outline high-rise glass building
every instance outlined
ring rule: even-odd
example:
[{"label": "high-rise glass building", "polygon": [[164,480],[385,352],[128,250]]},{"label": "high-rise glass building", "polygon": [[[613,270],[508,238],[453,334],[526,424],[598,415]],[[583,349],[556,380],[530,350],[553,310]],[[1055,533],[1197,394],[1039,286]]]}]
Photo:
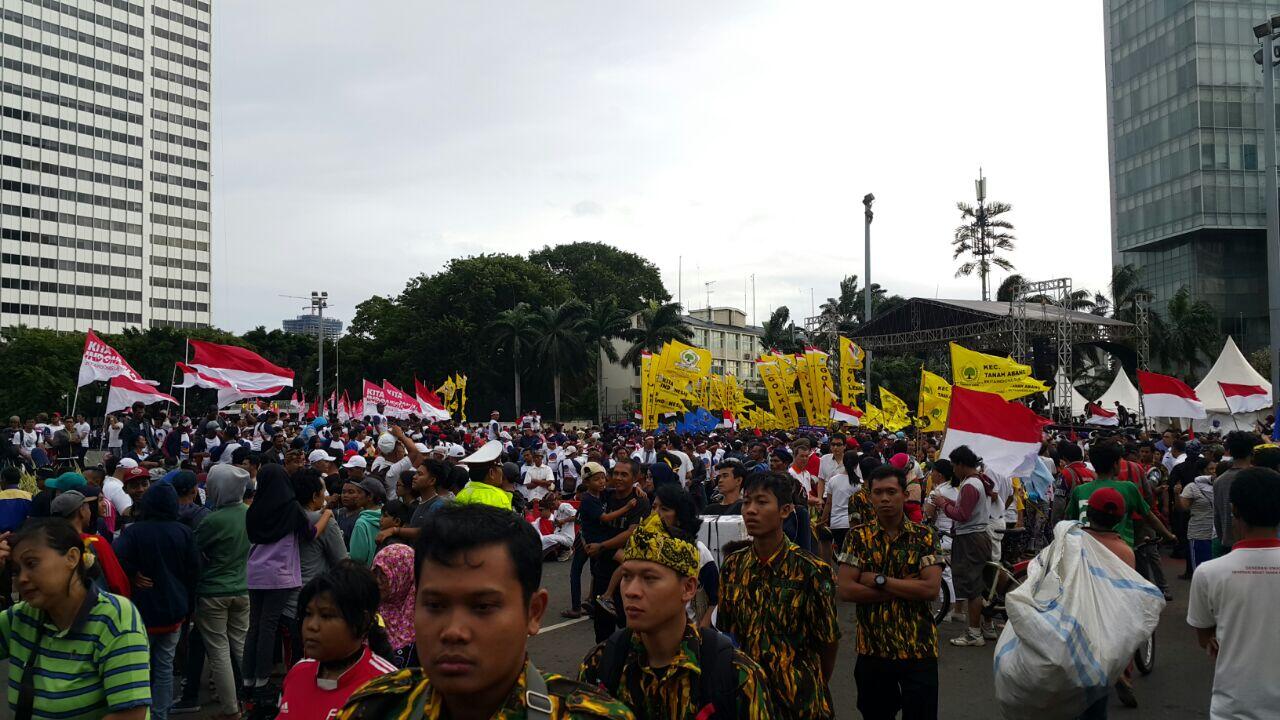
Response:
[{"label": "high-rise glass building", "polygon": [[1263,204],[1261,70],[1252,57],[1258,45],[1250,28],[1280,11],[1280,1],[1218,0],[1104,0],[1113,260],[1116,265],[1135,264],[1145,285],[1155,293],[1154,310],[1165,313],[1167,301],[1182,287],[1215,306],[1223,332],[1233,335],[1241,345],[1252,349],[1267,343],[1265,212]]},{"label": "high-rise glass building", "polygon": [[209,0],[0,0],[0,300],[0,327],[23,325],[69,331],[90,328],[115,333],[127,327],[198,327],[210,323],[210,227],[211,9]]}]

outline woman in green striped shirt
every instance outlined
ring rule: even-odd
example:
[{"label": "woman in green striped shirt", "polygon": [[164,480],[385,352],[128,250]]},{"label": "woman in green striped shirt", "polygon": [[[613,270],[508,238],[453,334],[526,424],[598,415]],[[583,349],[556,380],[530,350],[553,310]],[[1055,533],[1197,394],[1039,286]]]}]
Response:
[{"label": "woman in green striped shirt", "polygon": [[0,563],[10,559],[16,569],[15,584],[23,600],[0,613],[0,659],[9,659],[8,703],[16,719],[45,718],[52,720],[104,719],[109,720],[143,720],[150,705],[149,658],[146,629],[136,608],[125,598],[93,589],[87,571],[95,558],[85,552],[78,532],[63,518],[32,519],[17,532],[0,540]]}]

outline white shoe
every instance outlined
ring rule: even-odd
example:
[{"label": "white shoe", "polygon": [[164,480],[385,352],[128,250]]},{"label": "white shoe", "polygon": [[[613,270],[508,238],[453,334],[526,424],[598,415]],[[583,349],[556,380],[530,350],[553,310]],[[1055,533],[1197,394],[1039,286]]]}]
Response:
[{"label": "white shoe", "polygon": [[998,640],[1000,636],[1000,630],[993,627],[984,627],[981,632],[984,639],[989,640]]},{"label": "white shoe", "polygon": [[973,631],[967,631],[964,635],[951,639],[950,643],[955,646],[966,647],[982,647],[986,645],[986,640],[981,633],[974,634]]}]

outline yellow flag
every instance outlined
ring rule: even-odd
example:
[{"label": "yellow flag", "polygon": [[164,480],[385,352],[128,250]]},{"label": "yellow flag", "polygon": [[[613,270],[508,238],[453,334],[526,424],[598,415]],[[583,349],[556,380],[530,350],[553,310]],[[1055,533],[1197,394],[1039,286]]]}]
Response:
[{"label": "yellow flag", "polygon": [[460,422],[465,423],[466,421],[467,387],[468,377],[465,375],[457,375],[458,385],[460,398],[459,403]]},{"label": "yellow flag", "polygon": [[654,394],[653,381],[654,355],[649,352],[643,352],[641,358],[641,427],[645,430],[651,430],[656,428],[656,414],[654,406]]},{"label": "yellow flag", "polygon": [[456,386],[452,377],[446,377],[445,381],[437,390],[437,392],[445,404],[446,408],[451,407],[456,390]]},{"label": "yellow flag", "polygon": [[849,338],[840,337],[840,364],[839,369],[840,375],[841,403],[852,407],[856,405],[856,396],[865,392],[864,386],[856,378],[855,371],[863,369],[865,356],[865,352]]},{"label": "yellow flag", "polygon": [[953,381],[957,386],[999,395],[1008,401],[1038,392],[1044,392],[1049,389],[1044,383],[1031,377],[1031,366],[1020,364],[1010,359],[969,350],[950,342]]},{"label": "yellow flag", "polygon": [[709,374],[712,359],[710,351],[702,348],[698,348],[674,340],[662,352],[663,361],[658,373],[674,378],[683,378],[688,382],[692,382],[701,377]]},{"label": "yellow flag", "polygon": [[882,420],[882,414],[879,408],[867,401],[865,405],[864,414],[860,421],[860,427],[872,430],[880,429],[883,425]]},{"label": "yellow flag", "polygon": [[922,368],[919,398],[917,414],[919,421],[918,425],[923,432],[939,432],[945,430],[951,394],[951,385],[941,377]]},{"label": "yellow flag", "polygon": [[886,430],[893,431],[899,430],[910,424],[910,419],[908,415],[908,408],[902,400],[881,385],[879,392],[881,403],[882,424]]},{"label": "yellow flag", "polygon": [[779,422],[783,423],[789,428],[798,427],[798,422],[794,405],[789,393],[789,388],[785,385],[779,363],[763,363],[758,363],[758,371],[770,400],[770,410]]}]

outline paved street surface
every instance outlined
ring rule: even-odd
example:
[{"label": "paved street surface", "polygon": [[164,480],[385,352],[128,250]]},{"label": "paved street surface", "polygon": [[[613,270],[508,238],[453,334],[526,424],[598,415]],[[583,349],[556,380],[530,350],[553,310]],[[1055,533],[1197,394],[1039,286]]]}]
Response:
[{"label": "paved street surface", "polygon": [[[1212,679],[1212,662],[1195,644],[1194,634],[1185,623],[1186,598],[1190,582],[1173,579],[1174,601],[1166,606],[1158,631],[1157,667],[1151,676],[1137,678],[1135,685],[1140,707],[1135,710],[1124,709],[1113,696],[1110,717],[1120,720],[1161,720],[1206,718]],[[944,642],[963,631],[959,623],[945,623],[941,631],[944,639],[940,664],[940,717],[949,720],[986,720],[997,717],[991,663],[994,643],[982,648],[956,648]],[[542,669],[576,676],[579,661],[594,644],[590,620],[566,621],[558,616],[569,603],[568,574],[570,563],[547,563],[543,580],[552,597],[544,631],[530,641],[532,657]],[[833,693],[838,718],[858,718],[852,668],[854,664],[852,606],[840,605],[839,612],[843,636],[837,664]],[[1165,560],[1166,575],[1176,577],[1183,569],[1182,561]],[[0,704],[0,720],[13,718],[7,704]],[[589,586],[589,572],[583,571],[584,588]],[[181,717],[208,718],[208,712]],[[0,663],[0,673],[7,673],[7,663]]]}]

